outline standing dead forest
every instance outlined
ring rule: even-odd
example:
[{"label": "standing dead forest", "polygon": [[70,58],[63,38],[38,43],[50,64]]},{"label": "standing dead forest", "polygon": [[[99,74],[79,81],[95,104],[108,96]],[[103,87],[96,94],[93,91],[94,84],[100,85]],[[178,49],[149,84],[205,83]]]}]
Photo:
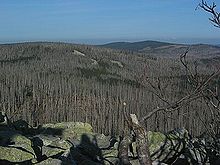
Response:
[{"label": "standing dead forest", "polygon": [[[107,134],[118,134],[122,132],[125,124],[123,114],[124,109],[128,114],[135,113],[138,117],[145,116],[153,109],[164,104],[160,97],[154,90],[159,88],[162,96],[169,100],[174,102],[192,90],[188,82],[185,70],[178,57],[173,59],[152,57],[143,53],[136,53],[109,49],[83,45],[78,45],[59,43],[23,43],[25,44],[5,45],[0,45],[0,65],[1,69],[0,84],[0,104],[1,110],[7,113],[8,117],[12,120],[25,119],[31,126],[37,126],[44,123],[53,123],[65,121],[79,121],[91,123],[96,132]],[[157,112],[148,121],[147,125],[150,130],[161,131],[168,131],[174,128],[180,127],[184,127],[190,131],[193,135],[201,134],[204,130],[203,121],[209,123],[217,115],[210,113],[209,106],[203,99],[193,101],[174,112],[170,113]],[[219,62],[219,58],[207,58],[195,59],[191,57],[189,61],[190,67],[195,68],[198,75],[198,79],[202,80],[209,76],[216,68]],[[211,87],[218,90],[220,83],[220,77],[217,76],[213,79]]]},{"label": "standing dead forest", "polygon": [[[198,83],[205,81],[210,75],[218,70],[220,60],[219,55],[219,46],[196,45],[168,44],[168,47],[163,45],[151,45],[147,51],[118,50],[95,46],[60,43],[36,42],[34,43],[8,44],[0,44],[0,109],[7,114],[9,119],[13,121],[20,119],[27,121],[30,125],[35,127],[44,123],[53,123],[67,121],[80,121],[90,123],[93,127],[95,132],[103,133],[107,135],[113,135],[122,133],[126,124],[123,113],[124,111],[128,114],[135,114],[140,118],[148,114],[154,109],[161,106],[166,105],[166,100],[174,103],[184,96],[191,92],[193,88],[189,82],[188,75],[195,76]],[[211,126],[210,123],[215,120],[219,113],[218,111],[213,111],[209,101],[199,98],[180,107],[175,111],[168,113],[161,111],[156,112],[149,118],[145,124],[150,130],[166,132],[175,128],[185,127],[193,135],[201,135],[205,130],[205,126]],[[220,98],[220,75],[215,75],[209,83],[211,92],[209,94]],[[179,57],[184,54],[187,50],[186,63],[188,68],[185,68]],[[171,58],[163,57],[165,52],[173,55]],[[220,131],[218,125],[216,125],[216,131]]]}]

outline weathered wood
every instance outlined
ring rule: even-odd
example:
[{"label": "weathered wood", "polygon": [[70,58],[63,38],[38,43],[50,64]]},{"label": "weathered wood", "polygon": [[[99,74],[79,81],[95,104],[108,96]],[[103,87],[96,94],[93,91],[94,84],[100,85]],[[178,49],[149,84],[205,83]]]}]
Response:
[{"label": "weathered wood", "polygon": [[129,137],[128,136],[124,137],[120,142],[119,147],[119,156],[120,164],[125,165],[131,165],[130,160],[129,162],[128,150],[129,146],[132,142],[132,139]]},{"label": "weathered wood", "polygon": [[132,129],[134,133],[136,138],[137,150],[138,157],[140,165],[152,165],[151,159],[150,156],[149,147],[147,137],[147,131],[140,125],[136,115],[134,114],[130,114],[130,117],[132,125]]}]

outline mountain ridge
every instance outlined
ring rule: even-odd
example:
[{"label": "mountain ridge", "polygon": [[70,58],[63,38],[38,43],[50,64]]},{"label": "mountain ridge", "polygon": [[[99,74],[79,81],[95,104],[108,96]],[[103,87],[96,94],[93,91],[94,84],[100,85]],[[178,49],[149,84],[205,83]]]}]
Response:
[{"label": "mountain ridge", "polygon": [[110,48],[119,49],[127,49],[135,51],[136,50],[137,52],[138,48],[140,49],[148,46],[149,47],[155,48],[161,46],[172,45],[172,43],[157,41],[149,40],[145,40],[147,41],[130,42],[113,42],[101,45],[98,45],[98,46]]},{"label": "mountain ridge", "polygon": [[155,57],[170,58],[179,58],[179,56],[188,50],[189,50],[188,55],[188,57],[199,58],[209,58],[220,57],[220,46],[216,45],[204,44],[194,44],[190,45],[186,44],[173,43],[147,40],[149,41],[131,42],[115,42],[102,45],[88,45],[75,43],[55,42],[44,41],[30,42],[12,43],[0,44],[1,48],[3,46],[25,46],[30,45],[49,46],[56,45],[83,46],[94,47],[104,49],[111,49],[115,51],[120,51],[122,50],[128,53],[136,53],[141,54],[147,56]]},{"label": "mountain ridge", "polygon": [[188,55],[191,56],[198,58],[206,58],[220,56],[220,47],[216,45],[204,44],[185,44],[173,43],[156,41],[148,40],[147,41],[133,42],[115,42],[97,46],[102,47],[113,49],[136,52],[149,54],[153,55],[157,57],[179,57],[180,54],[188,49],[189,49],[189,51]]}]

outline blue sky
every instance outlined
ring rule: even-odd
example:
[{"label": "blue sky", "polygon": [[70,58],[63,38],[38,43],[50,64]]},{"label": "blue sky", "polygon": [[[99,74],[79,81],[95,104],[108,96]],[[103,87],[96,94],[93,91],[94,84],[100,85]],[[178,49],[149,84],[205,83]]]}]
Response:
[{"label": "blue sky", "polygon": [[[115,41],[128,41],[151,40],[156,40],[173,42],[192,43],[216,43],[220,44],[220,29],[213,27],[208,20],[209,15],[201,10],[195,10],[200,0],[0,0],[0,43],[11,42],[36,41],[60,41],[82,43],[98,44]],[[215,0],[219,8],[220,10],[220,0]]]}]

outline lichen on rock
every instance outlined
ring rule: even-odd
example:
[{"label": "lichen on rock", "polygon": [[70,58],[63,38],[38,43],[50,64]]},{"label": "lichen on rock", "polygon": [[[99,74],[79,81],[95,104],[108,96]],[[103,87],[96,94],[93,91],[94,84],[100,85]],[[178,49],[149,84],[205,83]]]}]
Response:
[{"label": "lichen on rock", "polygon": [[6,160],[10,162],[14,162],[18,163],[19,162],[23,162],[33,159],[35,157],[33,153],[30,153],[22,150],[18,148],[12,147],[4,147],[0,146],[0,160]]},{"label": "lichen on rock", "polygon": [[148,138],[149,146],[150,153],[152,154],[160,149],[160,148],[164,143],[166,139],[166,136],[163,134],[159,132],[155,132],[149,131],[147,134]]},{"label": "lichen on rock", "polygon": [[61,137],[64,139],[66,139],[74,137],[80,137],[82,134],[87,133],[92,133],[92,127],[91,125],[87,123],[77,122],[61,122],[63,123],[50,124],[46,124],[41,127],[44,129],[46,129],[41,133],[46,133],[55,134],[59,132],[56,131],[60,131],[59,133]]}]

